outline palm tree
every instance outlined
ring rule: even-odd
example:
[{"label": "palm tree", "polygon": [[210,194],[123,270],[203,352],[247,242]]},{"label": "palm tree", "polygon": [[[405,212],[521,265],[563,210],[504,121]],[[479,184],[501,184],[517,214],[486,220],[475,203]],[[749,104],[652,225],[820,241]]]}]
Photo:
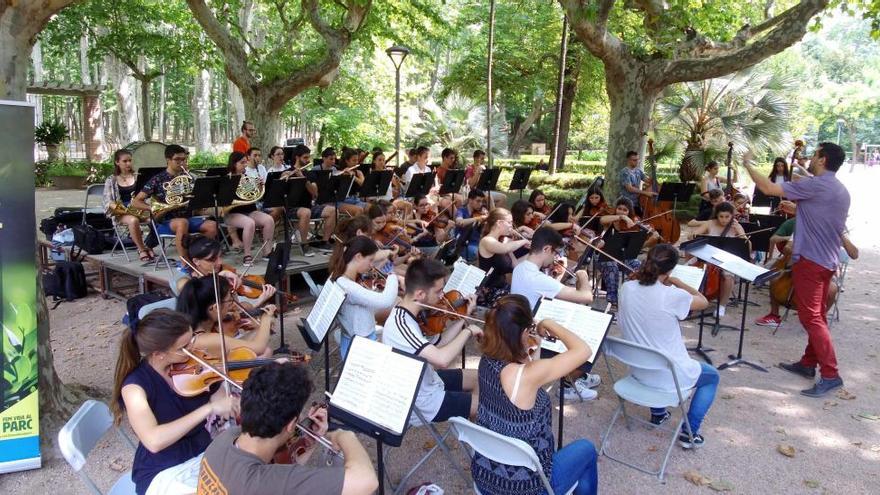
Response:
[{"label": "palm tree", "polygon": [[698,180],[703,171],[705,162],[725,157],[728,142],[734,142],[734,152],[740,153],[748,149],[761,149],[784,150],[790,140],[787,130],[789,119],[794,107],[788,96],[795,88],[793,79],[770,72],[748,69],[724,77],[675,85],[668,88],[657,103],[656,110],[659,131],[672,139],[677,139],[686,143],[679,172],[682,181]]},{"label": "palm tree", "polygon": [[[485,149],[486,143],[486,108],[481,104],[459,94],[450,94],[443,101],[441,105],[432,100],[426,101],[420,110],[419,121],[415,123],[407,138],[407,142],[413,142],[434,144],[455,149],[461,152],[466,150]],[[505,156],[507,149],[507,123],[502,112],[496,110],[492,120],[492,153],[498,156]]]}]

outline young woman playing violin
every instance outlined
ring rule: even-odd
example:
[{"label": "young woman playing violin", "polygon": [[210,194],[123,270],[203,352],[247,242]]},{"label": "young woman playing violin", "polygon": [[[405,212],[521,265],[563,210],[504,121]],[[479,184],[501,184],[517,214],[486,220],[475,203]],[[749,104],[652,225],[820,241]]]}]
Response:
[{"label": "young woman playing violin", "polygon": [[579,218],[579,222],[582,226],[595,232],[603,231],[600,219],[601,216],[614,214],[614,208],[608,205],[601,188],[594,187],[587,191],[587,202]]},{"label": "young woman playing violin", "polygon": [[405,272],[407,263],[421,256],[421,251],[413,245],[413,241],[406,233],[404,228],[400,226],[388,215],[385,207],[378,204],[368,206],[367,215],[371,221],[371,235],[374,241],[383,249],[387,249],[391,251],[390,261],[393,263],[395,272],[402,276]]},{"label": "young woman playing violin", "polygon": [[534,224],[529,226],[536,229],[539,223],[543,221],[552,210],[549,204],[546,200],[546,197],[542,191],[538,189],[532,191],[529,197],[529,203],[532,207],[535,220],[533,220]]},{"label": "young woman playing violin", "polygon": [[514,256],[515,251],[522,249],[526,251],[521,257],[526,256],[530,241],[513,234],[513,223],[511,214],[508,210],[501,208],[495,208],[489,214],[483,228],[478,250],[478,267],[487,272],[491,269],[491,273],[478,292],[477,304],[481,306],[492,307],[497,300],[510,292],[510,277],[515,266],[519,263],[520,259]]},{"label": "young woman playing violin", "polygon": [[[576,440],[555,452],[552,425],[552,400],[544,388],[574,371],[594,353],[586,343],[569,330],[550,320],[534,322],[529,301],[522,295],[507,295],[487,314],[485,333],[480,345],[483,354],[478,367],[479,401],[476,423],[497,433],[524,441],[533,448],[555,493],[567,493],[577,483],[575,494],[597,494],[598,484],[597,452],[593,444],[587,439]],[[509,466],[499,467],[498,463],[476,453],[470,466],[476,487],[483,493],[510,493],[533,494],[544,493],[541,479],[536,473],[523,467]],[[537,359],[541,338],[553,336],[565,343],[566,351],[548,359]]]},{"label": "young woman playing violin", "polygon": [[[723,202],[714,207],[712,216],[710,220],[701,224],[692,230],[692,236],[705,235],[725,237],[736,237],[749,240],[740,224],[734,219],[735,209],[731,203]],[[729,300],[734,284],[734,279],[733,275],[725,271],[721,271],[722,277],[720,281],[719,292],[719,312],[718,316],[722,318],[725,314],[725,307]]]},{"label": "young woman playing violin", "polygon": [[375,255],[379,250],[374,240],[364,236],[355,236],[344,242],[337,244],[329,262],[330,279],[336,282],[348,295],[339,312],[339,320],[343,328],[340,344],[340,352],[342,359],[346,357],[351,342],[356,334],[377,341],[375,329],[377,313],[393,308],[398,292],[398,278],[395,274],[385,278],[385,286],[381,293],[361,286],[361,278],[374,270]]},{"label": "young woman playing violin", "polygon": [[160,309],[152,312],[140,321],[135,329],[126,329],[122,337],[117,360],[111,406],[117,426],[125,413],[139,442],[132,465],[132,477],[138,495],[165,493],[164,488],[179,473],[198,465],[199,459],[212,440],[204,422],[209,416],[234,417],[238,415],[239,403],[237,398],[226,395],[224,387],[213,393],[207,392],[191,397],[182,397],[175,392],[169,372],[174,364],[185,362],[190,358],[180,350],[193,345],[193,333],[186,315],[166,309]]},{"label": "young woman playing violin", "polygon": [[[234,290],[242,286],[242,277],[232,268],[223,264],[222,247],[218,241],[201,236],[195,236],[190,242],[188,247],[193,267],[184,265],[184,272],[188,275],[177,280],[177,287],[179,293],[187,281],[193,277],[210,277],[213,272],[217,272],[218,276],[225,278]],[[274,286],[267,284],[263,284],[260,290],[260,295],[249,302],[242,297],[239,302],[247,309],[261,306],[268,302],[273,300],[276,290]],[[296,296],[290,294],[288,297],[296,301]]]},{"label": "young woman playing violin", "polygon": [[413,201],[414,209],[414,219],[406,223],[416,226],[421,229],[427,229],[429,241],[436,245],[446,242],[449,238],[452,225],[451,220],[451,209],[447,208],[438,212],[436,206],[432,205],[426,196],[420,195],[415,197]]},{"label": "young woman playing violin", "polygon": [[[708,195],[710,190],[722,190],[722,183],[727,184],[727,177],[719,177],[720,166],[716,161],[712,160],[705,165],[705,171],[701,179],[700,186],[700,194],[702,199],[700,207],[701,210],[709,207],[708,202]],[[737,182],[738,178],[737,169],[734,167],[732,177],[733,182]]]},{"label": "young woman playing violin", "polygon": [[[181,292],[177,304],[177,310],[188,316],[195,335],[193,346],[204,351],[211,356],[221,356],[221,343],[220,328],[224,332],[227,351],[243,347],[251,349],[258,357],[272,357],[272,351],[269,347],[269,340],[276,307],[270,304],[262,308],[262,313],[259,317],[259,323],[253,331],[247,331],[253,324],[247,317],[243,317],[234,303],[235,294],[231,292],[231,287],[225,278],[218,277],[216,291],[213,277],[208,276],[189,280]],[[219,316],[221,320],[218,325],[217,297],[218,293],[220,300]]]},{"label": "young woman playing violin", "polygon": [[[637,231],[638,227],[633,204],[628,198],[621,197],[616,201],[614,214],[600,216],[600,223],[605,229],[602,237],[606,239],[618,232],[628,232]],[[620,269],[615,261],[600,258],[599,267],[606,292],[607,302],[616,305],[618,301],[618,285],[620,274]],[[637,258],[620,260],[634,271],[639,269],[641,263]]]}]

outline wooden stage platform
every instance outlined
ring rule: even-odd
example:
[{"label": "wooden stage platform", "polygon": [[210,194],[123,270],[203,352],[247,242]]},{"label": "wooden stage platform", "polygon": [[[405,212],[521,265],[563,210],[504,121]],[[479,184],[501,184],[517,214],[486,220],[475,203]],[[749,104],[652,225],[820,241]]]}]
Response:
[{"label": "wooden stage platform", "polygon": [[[96,255],[84,254],[81,260],[89,273],[94,274],[97,282],[95,286],[105,298],[112,297],[124,300],[136,293],[142,293],[157,289],[169,289],[169,281],[179,272],[172,260],[170,271],[162,260],[157,247],[154,251],[160,259],[158,267],[155,262],[142,262],[137,259],[137,253],[129,251],[129,262],[120,250],[111,255],[109,250],[102,254]],[[323,280],[329,259],[329,253],[313,250],[314,256],[302,257],[297,248],[292,249],[282,289],[301,287],[302,283],[295,279],[295,275],[303,275],[306,285],[312,285],[312,273],[316,272],[319,284]],[[45,241],[40,241],[40,262],[44,267],[50,264],[49,252],[52,245]],[[249,269],[248,274],[265,275],[267,266],[266,261],[259,260]],[[169,258],[177,259],[177,255],[173,246],[167,246],[166,251]],[[246,269],[233,263],[225,263],[235,267],[238,273],[243,273]],[[237,261],[238,256],[227,256],[223,259]],[[70,257],[70,248],[64,248],[66,255]]]}]

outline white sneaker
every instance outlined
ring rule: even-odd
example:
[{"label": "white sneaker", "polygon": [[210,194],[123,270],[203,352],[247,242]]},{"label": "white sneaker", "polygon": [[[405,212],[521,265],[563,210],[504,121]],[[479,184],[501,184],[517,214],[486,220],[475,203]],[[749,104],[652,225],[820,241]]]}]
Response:
[{"label": "white sneaker", "polygon": [[598,397],[598,393],[594,390],[577,384],[573,387],[569,386],[564,387],[563,395],[566,402],[580,402],[594,400]]},{"label": "white sneaker", "polygon": [[298,230],[296,232],[295,230],[291,237],[291,243],[298,244],[300,243],[300,234]]},{"label": "white sneaker", "polygon": [[593,389],[601,384],[601,377],[596,374],[588,374],[580,378],[575,381],[576,385],[586,388]]},{"label": "white sneaker", "polygon": [[723,318],[725,315],[725,306],[718,306],[718,314],[719,318]]}]

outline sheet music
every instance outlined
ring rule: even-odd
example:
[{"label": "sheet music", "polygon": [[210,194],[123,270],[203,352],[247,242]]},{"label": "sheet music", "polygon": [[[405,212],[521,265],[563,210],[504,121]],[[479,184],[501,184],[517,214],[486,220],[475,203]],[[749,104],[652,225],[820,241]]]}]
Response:
[{"label": "sheet music", "polygon": [[[549,318],[574,333],[588,344],[593,353],[587,361],[592,363],[599,349],[611,322],[612,314],[599,312],[591,309],[587,306],[557,299],[541,299],[538,311],[534,318],[536,322]],[[568,350],[560,339],[552,342],[543,339],[541,347],[550,351],[560,353]]]},{"label": "sheet music", "polygon": [[724,251],[708,244],[704,244],[695,248],[686,250],[688,253],[700,259],[716,265],[723,270],[729,272],[746,280],[752,282],[758,277],[770,271],[758,265],[756,265],[737,256]]},{"label": "sheet music", "polygon": [[424,365],[421,361],[393,351],[391,347],[359,336],[353,340],[341,375],[332,396],[331,403],[336,406],[395,433],[402,434],[409,418],[409,414]]},{"label": "sheet music", "polygon": [[704,277],[705,268],[685,265],[676,265],[676,266],[669,275],[678,279],[695,290],[699,291]]},{"label": "sheet music", "polygon": [[458,290],[465,297],[472,295],[476,293],[476,289],[482,282],[486,276],[485,271],[469,264],[460,257],[454,264],[453,271],[446,283],[444,287],[444,293],[453,290]]},{"label": "sheet music", "polygon": [[328,279],[306,320],[308,324],[306,328],[309,329],[316,342],[322,341],[326,335],[336,315],[344,300],[346,295],[345,291],[334,282]]}]

